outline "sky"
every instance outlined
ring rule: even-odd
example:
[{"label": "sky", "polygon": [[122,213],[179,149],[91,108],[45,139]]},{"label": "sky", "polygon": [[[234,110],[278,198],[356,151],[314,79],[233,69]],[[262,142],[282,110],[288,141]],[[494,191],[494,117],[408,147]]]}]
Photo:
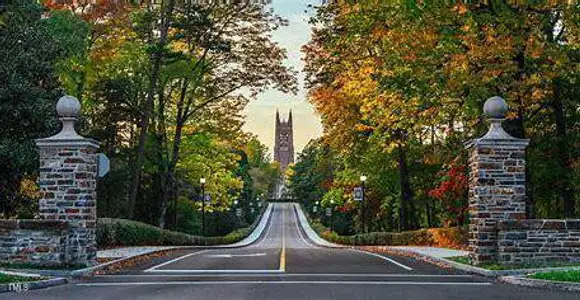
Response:
[{"label": "sky", "polygon": [[270,149],[270,153],[273,158],[275,120],[276,108],[280,111],[281,118],[286,120],[289,110],[292,108],[294,128],[294,140],[295,156],[301,151],[310,139],[319,137],[322,133],[322,127],[320,119],[306,99],[306,91],[304,87],[304,76],[302,69],[304,64],[302,60],[303,54],[300,50],[301,46],[309,42],[311,30],[308,21],[308,15],[305,11],[308,4],[319,4],[321,0],[272,0],[272,6],[275,13],[283,17],[289,21],[289,25],[281,28],[273,33],[273,39],[286,49],[288,58],[284,64],[293,67],[298,73],[299,92],[295,95],[287,94],[274,90],[268,90],[259,94],[256,100],[250,101],[245,111],[246,117],[246,123],[244,129],[257,135],[260,141]]}]

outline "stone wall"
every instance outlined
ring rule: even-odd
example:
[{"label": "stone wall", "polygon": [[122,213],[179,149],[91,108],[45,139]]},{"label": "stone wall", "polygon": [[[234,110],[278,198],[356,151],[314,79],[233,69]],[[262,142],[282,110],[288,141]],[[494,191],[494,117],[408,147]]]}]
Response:
[{"label": "stone wall", "polygon": [[96,220],[96,174],[97,164],[95,152],[96,148],[62,147],[43,147],[39,149],[40,163],[40,172],[38,182],[42,197],[39,202],[39,215],[44,219],[79,221],[87,223],[87,227],[94,228]]},{"label": "stone wall", "polygon": [[0,220],[0,262],[17,264],[21,263],[45,266],[56,266],[64,264],[67,259],[67,236],[69,227],[67,221],[51,220],[18,220],[11,219],[7,220]]},{"label": "stone wall", "polygon": [[470,169],[469,179],[470,237],[470,248],[473,254],[472,258],[476,264],[495,259],[497,254],[497,222],[502,220],[519,219],[524,219],[526,215],[525,190],[525,147],[528,142],[519,140],[480,139],[475,141],[470,147],[469,165]]},{"label": "stone wall", "polygon": [[532,219],[528,220],[508,220],[499,222],[497,227],[498,231],[498,258],[500,262],[508,264],[537,263],[543,263],[557,261],[580,261],[580,220],[555,220]]},{"label": "stone wall", "polygon": [[97,246],[96,241],[96,198],[97,164],[99,143],[94,140],[85,138],[76,133],[74,126],[81,108],[79,100],[71,96],[62,96],[57,103],[56,109],[62,125],[61,131],[55,135],[45,138],[36,140],[40,159],[40,163],[38,183],[41,197],[39,201],[39,215],[44,220],[0,220],[0,261],[16,263],[30,263],[40,265],[60,265],[64,264],[89,265],[96,263]]},{"label": "stone wall", "polygon": [[97,148],[90,145],[57,146],[53,143],[39,147],[40,165],[40,174],[38,182],[41,194],[41,198],[39,202],[39,211],[41,218],[49,220],[62,220],[69,221],[67,256],[67,261],[76,264],[85,264],[90,265],[95,263],[97,247],[96,242],[96,184],[97,158],[95,153]]}]

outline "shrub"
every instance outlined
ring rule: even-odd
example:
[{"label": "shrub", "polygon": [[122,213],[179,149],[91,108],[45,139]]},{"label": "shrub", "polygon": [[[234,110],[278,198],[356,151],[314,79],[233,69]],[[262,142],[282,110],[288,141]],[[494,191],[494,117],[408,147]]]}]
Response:
[{"label": "shrub", "polygon": [[97,242],[99,247],[126,246],[140,246],[163,245],[167,246],[202,245],[209,245],[228,244],[237,242],[243,239],[253,231],[261,218],[257,218],[251,226],[238,229],[224,236],[210,237],[197,236],[179,232],[162,229],[145,223],[123,219],[99,218],[97,222]]},{"label": "shrub", "polygon": [[375,232],[345,236],[340,236],[335,232],[331,232],[319,222],[311,220],[311,226],[321,237],[335,243],[347,245],[384,245],[397,246],[406,245],[429,246],[434,246],[461,249],[465,248],[468,242],[468,229],[464,227],[438,228],[422,229],[413,231],[409,231],[397,233],[393,232]]}]

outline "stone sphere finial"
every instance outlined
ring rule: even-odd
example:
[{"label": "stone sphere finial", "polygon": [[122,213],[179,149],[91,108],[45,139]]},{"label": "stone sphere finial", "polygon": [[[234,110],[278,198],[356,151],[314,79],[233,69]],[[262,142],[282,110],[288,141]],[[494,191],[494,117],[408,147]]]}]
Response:
[{"label": "stone sphere finial", "polygon": [[486,101],[483,108],[484,112],[485,115],[490,118],[500,119],[504,119],[506,114],[508,110],[508,106],[505,100],[502,98],[498,96],[494,96],[486,100]]},{"label": "stone sphere finial", "polygon": [[74,97],[69,95],[65,95],[58,100],[56,107],[57,113],[59,117],[63,118],[76,118],[80,111],[81,107],[80,103],[78,99]]}]

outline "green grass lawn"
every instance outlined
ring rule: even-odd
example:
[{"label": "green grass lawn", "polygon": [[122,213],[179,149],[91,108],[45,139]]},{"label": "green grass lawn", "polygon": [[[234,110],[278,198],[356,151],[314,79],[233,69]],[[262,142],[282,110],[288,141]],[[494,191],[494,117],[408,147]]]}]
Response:
[{"label": "green grass lawn", "polygon": [[13,283],[19,282],[34,281],[40,280],[45,278],[39,277],[28,277],[12,275],[8,275],[6,274],[0,273],[0,284]]},{"label": "green grass lawn", "polygon": [[0,268],[9,269],[23,269],[46,270],[55,270],[72,271],[74,270],[86,268],[86,266],[84,265],[75,265],[53,266],[41,266],[29,263],[0,263]]},{"label": "green grass lawn", "polygon": [[547,280],[557,281],[572,282],[580,282],[580,270],[569,270],[567,271],[554,271],[542,273],[538,273],[530,275],[529,278]]},{"label": "green grass lawn", "polygon": [[[527,269],[532,269],[554,267],[559,267],[580,266],[580,262],[573,263],[569,262],[563,262],[541,263],[530,263],[514,265],[506,265],[495,262],[488,262],[490,263],[485,263],[477,267],[489,270],[495,270],[493,271],[502,270]],[[457,256],[455,257],[447,257],[446,259],[454,261],[463,264],[469,265],[469,261],[468,257],[464,256]]]}]

